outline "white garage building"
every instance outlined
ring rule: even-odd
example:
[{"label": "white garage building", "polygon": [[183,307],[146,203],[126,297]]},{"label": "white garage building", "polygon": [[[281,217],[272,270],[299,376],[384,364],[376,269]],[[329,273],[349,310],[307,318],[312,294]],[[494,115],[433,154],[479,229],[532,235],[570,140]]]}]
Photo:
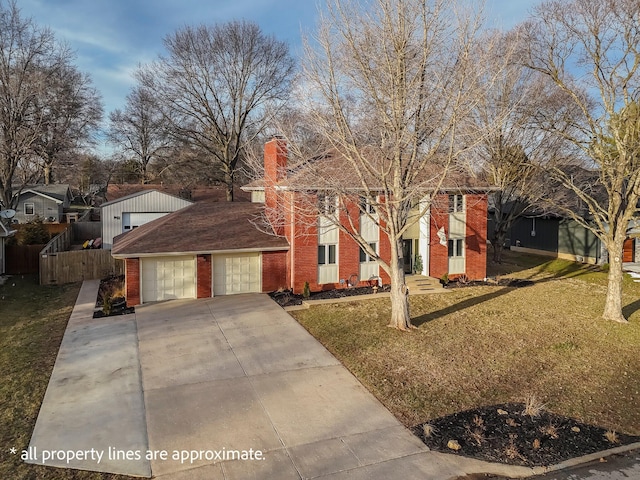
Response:
[{"label": "white garage building", "polygon": [[132,230],[145,224],[193,204],[191,201],[155,190],[145,190],[101,204],[102,240],[104,249],[111,249],[114,237]]}]

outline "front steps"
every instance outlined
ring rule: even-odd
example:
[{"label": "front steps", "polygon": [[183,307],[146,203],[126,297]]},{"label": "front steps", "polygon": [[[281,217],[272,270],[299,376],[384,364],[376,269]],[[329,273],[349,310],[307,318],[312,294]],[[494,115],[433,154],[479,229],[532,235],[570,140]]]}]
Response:
[{"label": "front steps", "polygon": [[444,288],[438,279],[426,276],[418,275],[405,275],[405,282],[409,290],[409,295],[433,293],[440,293],[444,291]]}]

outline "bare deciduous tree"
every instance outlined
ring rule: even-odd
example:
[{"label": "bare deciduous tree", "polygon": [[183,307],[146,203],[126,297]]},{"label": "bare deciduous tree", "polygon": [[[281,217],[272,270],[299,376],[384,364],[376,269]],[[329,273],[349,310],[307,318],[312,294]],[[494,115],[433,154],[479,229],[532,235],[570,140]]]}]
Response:
[{"label": "bare deciduous tree", "polygon": [[484,53],[488,59],[486,73],[487,77],[486,88],[479,90],[479,100],[470,120],[470,127],[486,132],[484,139],[471,157],[478,163],[474,168],[480,168],[483,176],[493,186],[491,218],[494,226],[491,242],[494,262],[501,262],[504,243],[507,235],[515,221],[528,214],[541,214],[546,211],[541,200],[550,195],[548,177],[539,167],[551,161],[562,153],[562,143],[548,132],[539,128],[538,118],[549,110],[557,111],[557,98],[548,79],[524,66],[519,56],[520,50],[518,46],[522,39],[517,33],[492,32],[488,34],[489,41],[481,45],[482,50],[493,49]]},{"label": "bare deciduous tree", "polygon": [[100,95],[93,87],[89,76],[78,71],[75,66],[68,64],[58,66],[55,66],[53,71],[48,75],[49,79],[45,90],[37,98],[37,109],[42,112],[42,119],[39,136],[34,145],[34,152],[41,162],[45,184],[51,184],[54,165],[59,159],[92,143],[94,134],[98,129],[103,113]]},{"label": "bare deciduous tree", "polygon": [[[45,122],[44,113],[38,103],[50,84],[52,75],[68,63],[70,55],[69,51],[57,43],[51,31],[37,26],[30,20],[23,19],[15,2],[11,2],[7,4],[0,3],[0,203],[6,208],[14,207],[19,191],[30,180],[24,177],[16,189],[13,183],[16,170],[22,163],[31,161],[36,143],[41,139]],[[32,170],[25,167],[24,172]]]},{"label": "bare deciduous tree", "polygon": [[[527,65],[550,79],[581,114],[565,116],[562,111],[545,119],[544,128],[565,140],[578,149],[583,157],[591,161],[599,177],[600,189],[585,188],[574,180],[566,168],[554,167],[549,171],[578,197],[591,214],[588,220],[574,212],[568,212],[578,222],[590,230],[603,242],[609,253],[610,267],[603,319],[626,322],[622,312],[622,250],[629,223],[635,213],[640,193],[640,113],[638,106],[640,91],[640,13],[637,0],[583,0],[561,1],[553,0],[536,7],[534,18],[522,28],[530,35],[527,41]],[[603,199],[595,193],[603,189],[606,193]]]},{"label": "bare deciduous tree", "polygon": [[[432,194],[441,190],[443,182],[459,155],[478,141],[472,134],[463,135],[458,126],[476,105],[479,76],[476,69],[483,61],[474,56],[477,33],[481,25],[479,16],[451,10],[445,0],[378,0],[367,2],[352,0],[332,0],[320,21],[316,42],[307,46],[304,76],[306,100],[302,106],[321,145],[329,146],[338,167],[324,171],[320,162],[308,171],[315,171],[315,178],[303,179],[325,198],[337,197],[340,211],[356,207],[387,236],[390,244],[390,261],[385,260],[369,244],[355,225],[339,221],[343,216],[316,210],[323,218],[357,242],[370,258],[375,259],[391,279],[391,327],[403,330],[411,329],[405,281],[402,235],[427,212],[434,198]],[[354,201],[354,195],[362,197],[366,202]]]},{"label": "bare deciduous tree", "polygon": [[152,180],[149,168],[151,163],[159,161],[168,151],[172,144],[170,133],[159,105],[153,93],[142,85],[138,85],[128,94],[124,110],[117,109],[110,113],[110,124],[108,134],[109,141],[115,145],[123,158],[136,160],[138,166],[141,184],[145,184]]},{"label": "bare deciduous tree", "polygon": [[263,130],[268,121],[277,114],[289,91],[289,83],[294,70],[294,63],[285,43],[263,33],[257,24],[243,20],[210,26],[185,27],[164,39],[168,54],[144,68],[140,77],[145,85],[150,87],[167,112],[176,136],[186,139],[205,153],[210,160],[213,176],[227,186],[227,200],[233,200],[234,176],[245,145]]}]

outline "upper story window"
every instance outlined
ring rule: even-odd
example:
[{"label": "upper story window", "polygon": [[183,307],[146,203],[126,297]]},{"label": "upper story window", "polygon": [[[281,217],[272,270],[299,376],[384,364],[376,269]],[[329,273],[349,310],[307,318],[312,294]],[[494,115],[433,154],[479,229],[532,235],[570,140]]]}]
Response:
[{"label": "upper story window", "polygon": [[338,203],[338,199],[336,195],[332,194],[326,194],[322,193],[318,195],[318,206],[320,213],[326,216],[331,216],[336,212]]},{"label": "upper story window", "polygon": [[459,213],[464,211],[464,195],[460,194],[456,194],[454,195],[449,195],[449,213]]},{"label": "upper story window", "polygon": [[34,204],[32,203],[25,203],[24,206],[24,211],[25,215],[34,215]]},{"label": "upper story window", "polygon": [[373,200],[369,198],[365,197],[360,197],[360,205],[361,213],[375,214],[375,209]]}]

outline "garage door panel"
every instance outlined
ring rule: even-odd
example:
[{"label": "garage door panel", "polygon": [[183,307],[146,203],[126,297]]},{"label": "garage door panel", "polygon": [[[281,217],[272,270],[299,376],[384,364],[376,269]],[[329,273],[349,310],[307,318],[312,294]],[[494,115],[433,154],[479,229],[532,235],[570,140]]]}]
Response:
[{"label": "garage door panel", "polygon": [[261,265],[259,252],[250,254],[224,255],[214,256],[214,270],[213,274],[214,294],[219,295],[261,292]]},{"label": "garage door panel", "polygon": [[142,290],[142,298],[143,302],[159,301],[172,299],[191,298],[195,298],[195,279],[196,275],[195,258],[188,256],[182,256],[178,257],[164,257],[142,260],[142,276],[141,280]]}]

